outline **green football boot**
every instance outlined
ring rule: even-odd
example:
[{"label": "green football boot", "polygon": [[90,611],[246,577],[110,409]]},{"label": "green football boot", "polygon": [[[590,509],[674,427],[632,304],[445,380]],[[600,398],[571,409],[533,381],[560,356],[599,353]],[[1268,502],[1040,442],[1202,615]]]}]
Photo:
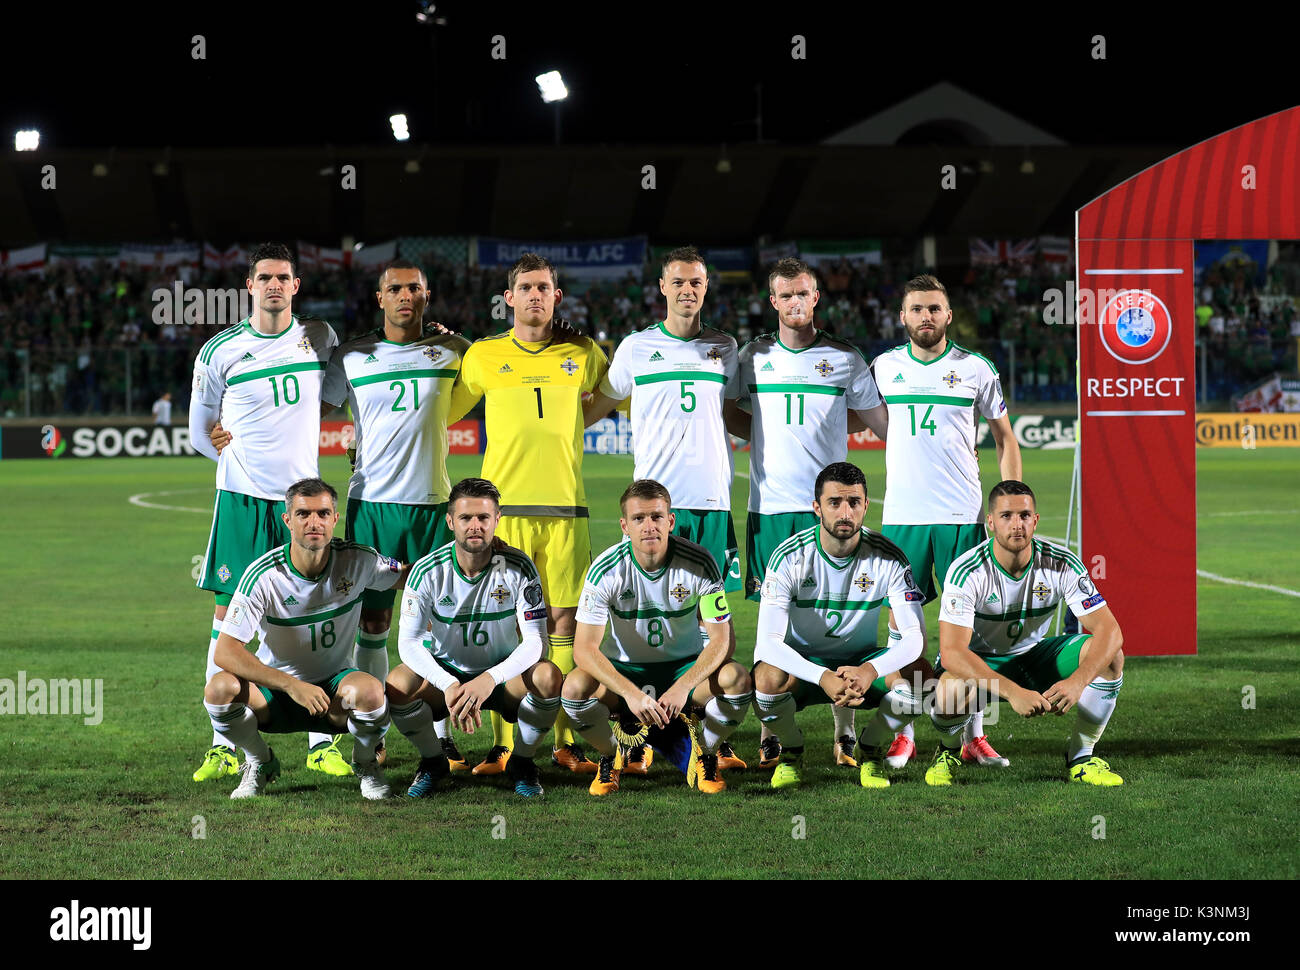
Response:
[{"label": "green football boot", "polygon": [[932,786],[950,786],[953,782],[955,772],[961,767],[961,760],[956,750],[948,750],[940,744],[937,748],[933,759],[925,774],[925,784]]},{"label": "green football boot", "polygon": [[348,761],[344,759],[337,746],[338,742],[344,735],[337,735],[329,742],[323,742],[310,749],[307,755],[307,767],[312,770],[319,771],[328,775],[346,777],[353,776],[353,771]]}]

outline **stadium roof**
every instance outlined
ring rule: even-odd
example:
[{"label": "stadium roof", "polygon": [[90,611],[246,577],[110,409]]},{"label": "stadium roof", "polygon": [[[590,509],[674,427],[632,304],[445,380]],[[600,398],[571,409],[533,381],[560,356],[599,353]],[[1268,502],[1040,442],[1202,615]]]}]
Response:
[{"label": "stadium roof", "polygon": [[827,145],[881,145],[942,144],[992,146],[1016,146],[1065,145],[1064,141],[992,104],[948,82],[940,82],[880,112],[830,136],[822,142]]}]

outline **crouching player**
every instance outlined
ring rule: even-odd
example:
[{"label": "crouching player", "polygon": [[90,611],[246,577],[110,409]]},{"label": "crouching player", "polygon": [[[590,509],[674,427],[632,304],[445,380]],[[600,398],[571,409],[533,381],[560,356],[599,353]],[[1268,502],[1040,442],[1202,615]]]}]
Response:
[{"label": "crouching player", "polygon": [[[255,797],[280,774],[280,764],[261,733],[335,732],[345,724],[355,740],[352,769],[360,779],[361,794],[368,799],[385,798],[391,792],[375,754],[390,720],[382,682],[348,665],[358,626],[363,591],[400,586],[408,570],[395,560],[379,555],[373,548],[331,538],[338,519],[336,490],[316,478],[297,481],[286,490],[284,519],[291,537],[289,544],[271,550],[248,566],[228,607],[213,656],[221,670],[209,680],[203,698],[215,731],[247,754],[242,777],[231,798]],[[255,657],[243,648],[258,634],[261,643]]]},{"label": "crouching player", "polygon": [[[703,547],[672,533],[675,523],[669,490],[654,480],[637,480],[630,484],[620,499],[622,528],[629,540],[606,549],[589,568],[578,608],[573,671],[565,679],[562,705],[583,738],[601,753],[598,770],[589,790],[596,796],[617,792],[624,760],[609,724],[611,713],[625,712],[650,727],[664,727],[670,719],[693,708],[704,708],[699,751],[693,751],[687,770],[688,785],[711,795],[727,788],[718,770],[718,746],[737,728],[753,698],[748,672],[729,658],[734,636],[722,576],[712,555]],[[602,644],[607,621],[612,627],[612,643]],[[709,633],[707,646],[701,642],[700,619]]]},{"label": "crouching player", "polygon": [[[1002,481],[989,492],[987,524],[993,536],[954,561],[945,579],[939,616],[940,646],[939,680],[932,719],[942,738],[924,780],[930,785],[949,785],[961,763],[958,753],[963,730],[981,691],[993,691],[1025,717],[1077,710],[1076,726],[1067,746],[1067,776],[1070,781],[1102,786],[1122,785],[1123,779],[1093,752],[1113,712],[1123,680],[1122,634],[1118,623],[1078,557],[1066,549],[1033,537],[1039,519],[1033,490],[1019,481]],[[1064,600],[1089,633],[1044,638],[1060,600]]]},{"label": "crouching player", "polygon": [[387,692],[395,725],[415,746],[422,757],[408,796],[427,797],[450,769],[433,723],[449,716],[459,729],[469,734],[482,724],[482,710],[494,711],[520,728],[506,771],[520,797],[542,796],[535,760],[536,749],[558,715],[563,676],[555,664],[543,659],[547,613],[537,569],[521,550],[492,542],[501,517],[499,492],[492,483],[476,477],[458,481],[449,495],[447,519],[455,539],[414,563],[401,608],[398,649],[403,662],[388,674]]},{"label": "crouching player", "polygon": [[[820,524],[794,534],[772,552],[762,587],[753,673],[757,708],[763,721],[781,738],[783,748],[771,782],[773,788],[795,787],[802,782],[803,735],[794,718],[797,711],[813,703],[873,707],[900,690],[914,703],[904,681],[917,672],[924,644],[923,593],[916,587],[905,555],[888,539],[862,526],[868,502],[864,473],[852,463],[835,462],[822,469],[815,480],[813,510]],[[860,780],[864,788],[883,788],[889,785],[882,758],[891,733],[878,718],[862,732]],[[887,597],[891,605],[889,647],[877,646],[880,608]]]}]

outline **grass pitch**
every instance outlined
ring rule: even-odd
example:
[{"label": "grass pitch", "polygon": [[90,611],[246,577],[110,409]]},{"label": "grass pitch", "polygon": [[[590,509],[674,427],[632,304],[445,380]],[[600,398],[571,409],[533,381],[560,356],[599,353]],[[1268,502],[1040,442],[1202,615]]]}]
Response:
[{"label": "grass pitch", "polygon": [[[233,779],[198,785],[189,780],[211,735],[200,693],[212,598],[193,584],[210,525],[214,465],[205,459],[119,459],[0,463],[7,555],[0,559],[0,677],[102,679],[102,723],[66,715],[0,715],[0,876],[80,878],[744,877],[761,878],[1295,878],[1300,872],[1297,651],[1300,603],[1286,593],[1200,580],[1199,656],[1128,659],[1121,700],[1099,751],[1127,778],[1123,788],[1100,790],[1063,783],[1063,746],[1074,717],[1022,720],[1005,705],[987,720],[989,738],[1013,763],[1007,771],[969,770],[952,790],[928,789],[921,780],[934,729],[918,721],[919,758],[886,791],[864,791],[854,772],[832,766],[830,710],[819,706],[799,715],[807,737],[806,782],[798,792],[775,792],[757,769],[728,773],[728,792],[710,799],[686,788],[682,777],[662,763],[609,798],[593,799],[584,780],[541,764],[546,798],[536,804],[516,798],[503,779],[458,779],[432,800],[365,803],[353,782],[305,770],[305,736],[278,736],[274,741],[285,770],[266,797],[236,804],[228,798]],[[1219,576],[1300,591],[1300,450],[1200,452],[1198,456],[1199,567]],[[585,469],[595,553],[618,539],[616,499],[633,472],[630,458],[587,455]],[[1034,452],[1025,455],[1043,515],[1040,534],[1064,535],[1071,452]],[[388,774],[399,791],[409,782],[418,757],[396,730],[391,731]],[[879,527],[884,453],[857,452],[874,497],[866,523]],[[739,661],[751,660],[757,605],[743,600],[736,608]],[[759,725],[751,716],[732,738],[741,757],[755,759]],[[321,472],[345,494],[347,463],[327,457]],[[747,480],[738,476],[733,501],[742,548]],[[479,458],[452,458],[452,479],[479,472]],[[457,737],[467,754],[482,756],[491,736]],[[991,448],[981,457],[985,483],[997,478]],[[936,603],[928,609],[931,657],[937,644]],[[388,651],[397,663],[395,627]]]}]

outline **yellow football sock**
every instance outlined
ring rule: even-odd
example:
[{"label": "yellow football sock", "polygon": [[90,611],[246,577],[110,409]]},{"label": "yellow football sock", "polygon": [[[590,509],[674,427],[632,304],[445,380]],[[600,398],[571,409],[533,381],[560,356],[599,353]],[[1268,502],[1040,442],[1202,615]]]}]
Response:
[{"label": "yellow football sock", "polygon": [[[575,665],[573,660],[574,644],[574,635],[563,637],[549,636],[550,652],[550,659],[560,669],[561,673],[566,674],[573,670]],[[579,740],[571,728],[572,723],[568,716],[561,710],[554,724],[554,746],[557,750]]]},{"label": "yellow football sock", "polygon": [[499,713],[492,711],[490,715],[494,746],[503,746],[513,751],[514,745],[514,725],[504,720]]}]

